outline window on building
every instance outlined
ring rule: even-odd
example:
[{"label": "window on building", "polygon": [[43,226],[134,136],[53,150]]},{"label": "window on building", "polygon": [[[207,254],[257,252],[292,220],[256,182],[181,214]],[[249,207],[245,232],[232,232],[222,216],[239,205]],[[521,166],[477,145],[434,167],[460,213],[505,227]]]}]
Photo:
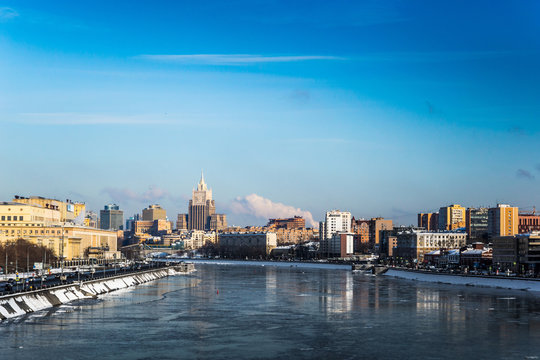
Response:
[{"label": "window on building", "polygon": [[7,220],[10,221],[11,221],[11,216],[7,216]]}]

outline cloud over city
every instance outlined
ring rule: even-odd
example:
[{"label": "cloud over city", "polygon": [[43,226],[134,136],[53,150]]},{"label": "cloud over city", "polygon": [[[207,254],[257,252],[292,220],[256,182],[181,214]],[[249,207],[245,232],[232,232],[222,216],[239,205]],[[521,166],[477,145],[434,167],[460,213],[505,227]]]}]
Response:
[{"label": "cloud over city", "polygon": [[516,173],[516,175],[518,178],[522,178],[531,180],[535,179],[535,176],[529,171],[522,169],[518,169]]},{"label": "cloud over city", "polygon": [[182,63],[187,64],[210,65],[244,65],[264,63],[279,63],[320,60],[343,60],[344,58],[333,56],[310,55],[282,56],[271,56],[248,54],[162,54],[150,55],[146,54],[137,56],[136,58],[157,61],[165,61]]},{"label": "cloud over city", "polygon": [[15,118],[16,121],[26,124],[53,125],[143,125],[148,124],[152,125],[163,124],[169,124],[177,120],[164,114],[152,113],[154,114],[122,115],[98,114],[86,113],[59,112],[61,113],[20,113]]},{"label": "cloud over city", "polygon": [[245,214],[252,215],[259,218],[263,218],[267,219],[272,218],[286,218],[296,216],[302,216],[306,221],[306,225],[318,228],[318,223],[313,219],[312,212],[281,203],[278,203],[254,193],[243,197],[238,197],[231,203],[230,208],[233,214]]},{"label": "cloud over city", "polygon": [[15,10],[9,7],[0,7],[0,21],[5,20],[9,20],[15,18],[19,16],[19,13]]}]

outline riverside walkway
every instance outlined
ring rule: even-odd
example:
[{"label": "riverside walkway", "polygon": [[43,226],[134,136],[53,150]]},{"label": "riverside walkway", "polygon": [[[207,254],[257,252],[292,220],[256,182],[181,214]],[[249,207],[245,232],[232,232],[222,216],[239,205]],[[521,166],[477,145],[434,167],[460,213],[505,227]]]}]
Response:
[{"label": "riverside walkway", "polygon": [[121,266],[115,263],[105,264],[95,267],[88,267],[77,270],[66,268],[62,271],[61,269],[53,269],[50,274],[46,274],[35,276],[28,276],[18,278],[13,274],[8,275],[9,279],[0,281],[0,296],[8,295],[27,292],[35,290],[52,288],[57,286],[106,278],[124,274],[130,274],[148,270],[166,267],[169,266],[164,262],[157,262],[153,261],[148,263],[142,262],[133,263],[128,266]]}]

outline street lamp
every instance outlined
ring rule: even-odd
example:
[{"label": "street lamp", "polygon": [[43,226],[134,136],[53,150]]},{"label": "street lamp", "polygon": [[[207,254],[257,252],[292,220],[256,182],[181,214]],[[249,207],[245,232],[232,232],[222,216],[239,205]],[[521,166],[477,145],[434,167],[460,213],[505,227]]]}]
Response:
[{"label": "street lamp", "polygon": [[9,243],[6,242],[5,249],[6,253],[5,254],[5,264],[4,275],[7,279],[8,269],[8,247]]},{"label": "street lamp", "polygon": [[60,279],[61,283],[63,282],[65,278],[64,277],[64,228],[62,225],[62,231],[61,246],[60,257],[61,265],[61,274]]},{"label": "street lamp", "polygon": [[31,246],[27,246],[26,250],[27,254],[27,277],[30,272],[29,269],[29,249],[32,247],[34,248],[38,246],[35,244],[34,244]]}]

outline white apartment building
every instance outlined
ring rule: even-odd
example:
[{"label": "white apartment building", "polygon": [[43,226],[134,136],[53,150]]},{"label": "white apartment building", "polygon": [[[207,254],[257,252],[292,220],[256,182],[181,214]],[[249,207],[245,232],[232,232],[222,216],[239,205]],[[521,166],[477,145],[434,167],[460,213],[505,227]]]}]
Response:
[{"label": "white apartment building", "polygon": [[319,235],[320,233],[320,252],[324,254],[329,252],[329,242],[332,238],[334,234],[339,233],[349,233],[351,230],[351,221],[352,217],[350,212],[344,212],[337,210],[326,212],[325,221],[320,222]]},{"label": "white apartment building", "polygon": [[463,232],[429,232],[421,230],[409,230],[397,234],[397,239],[396,256],[411,259],[418,259],[418,261],[422,262],[425,254],[432,251],[442,249],[458,249],[466,245],[467,238],[467,234]]}]

